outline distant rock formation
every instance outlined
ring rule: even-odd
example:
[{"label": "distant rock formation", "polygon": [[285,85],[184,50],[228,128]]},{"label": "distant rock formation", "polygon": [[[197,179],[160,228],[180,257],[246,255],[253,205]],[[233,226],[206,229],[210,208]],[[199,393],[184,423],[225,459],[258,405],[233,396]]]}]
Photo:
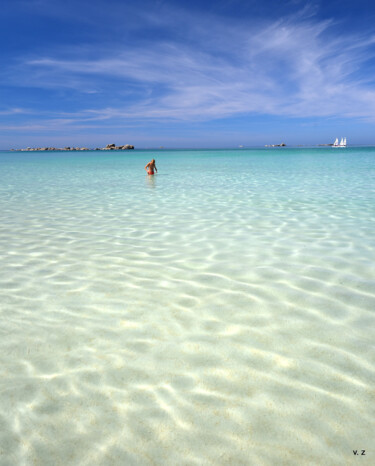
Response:
[{"label": "distant rock formation", "polygon": [[284,143],[279,143],[281,144],[277,144],[265,145],[265,147],[284,147],[287,145]]},{"label": "distant rock formation", "polygon": [[101,150],[125,150],[134,149],[134,147],[135,146],[127,144],[129,145],[116,146],[115,144],[109,144],[104,148]]},{"label": "distant rock formation", "polygon": [[[84,147],[70,147],[68,146],[63,148],[47,147],[40,147],[34,148],[28,147],[25,149],[19,149],[21,151],[86,151],[93,150],[95,149],[91,149]],[[117,146],[114,144],[109,144],[104,148],[96,148],[95,150],[127,150],[134,149],[134,146],[129,144],[125,145]],[[16,149],[10,149],[13,151],[18,150]]]}]

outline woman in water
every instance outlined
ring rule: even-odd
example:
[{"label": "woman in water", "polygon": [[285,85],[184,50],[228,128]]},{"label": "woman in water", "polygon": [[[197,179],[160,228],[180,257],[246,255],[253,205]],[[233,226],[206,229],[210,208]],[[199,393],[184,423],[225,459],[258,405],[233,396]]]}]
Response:
[{"label": "woman in water", "polygon": [[145,170],[147,170],[148,175],[154,175],[154,171],[158,172],[155,164],[155,160],[153,158],[145,167]]}]

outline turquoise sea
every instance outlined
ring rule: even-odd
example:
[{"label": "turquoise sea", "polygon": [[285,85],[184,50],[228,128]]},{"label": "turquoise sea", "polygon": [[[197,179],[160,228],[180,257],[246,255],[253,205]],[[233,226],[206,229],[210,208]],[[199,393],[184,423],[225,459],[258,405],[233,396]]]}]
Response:
[{"label": "turquoise sea", "polygon": [[[0,465],[233,465],[374,464],[375,301],[375,148],[325,148],[95,152],[0,152]],[[159,174],[148,178],[143,166],[154,157]],[[352,450],[366,450],[365,457],[357,458]]]}]

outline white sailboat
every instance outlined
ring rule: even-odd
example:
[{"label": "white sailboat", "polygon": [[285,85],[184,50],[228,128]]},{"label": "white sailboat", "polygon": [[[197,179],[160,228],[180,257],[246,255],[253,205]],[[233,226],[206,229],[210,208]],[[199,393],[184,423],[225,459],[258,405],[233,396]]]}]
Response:
[{"label": "white sailboat", "polygon": [[332,146],[333,147],[338,147],[343,148],[347,146],[346,136],[345,138],[341,138],[340,144],[338,141],[338,139],[337,137],[335,141]]}]

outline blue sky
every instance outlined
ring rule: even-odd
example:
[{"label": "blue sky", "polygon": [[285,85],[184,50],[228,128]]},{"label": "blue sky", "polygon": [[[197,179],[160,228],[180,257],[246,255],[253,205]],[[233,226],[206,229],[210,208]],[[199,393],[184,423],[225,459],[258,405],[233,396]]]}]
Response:
[{"label": "blue sky", "polygon": [[315,144],[332,142],[335,137],[346,136],[351,144],[375,144],[375,3],[364,1],[324,1],[310,2],[299,0],[258,1],[246,0],[187,1],[53,0],[4,0],[1,14],[0,129],[0,149],[40,146],[102,146],[108,143],[133,144],[137,147],[223,147],[252,146],[283,142],[290,144]]}]

